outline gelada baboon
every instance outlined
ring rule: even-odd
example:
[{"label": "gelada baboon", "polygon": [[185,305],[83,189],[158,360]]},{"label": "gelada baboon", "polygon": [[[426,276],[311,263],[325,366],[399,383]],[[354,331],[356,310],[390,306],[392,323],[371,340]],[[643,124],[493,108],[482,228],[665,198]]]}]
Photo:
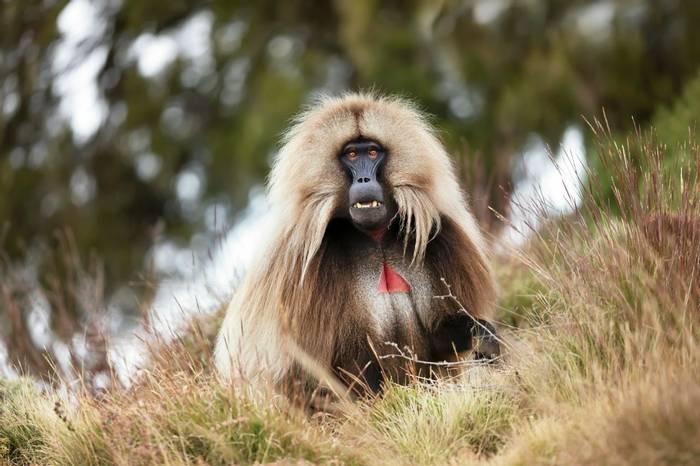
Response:
[{"label": "gelada baboon", "polygon": [[[237,290],[224,319],[215,350],[216,367],[224,377],[251,379],[263,374],[280,385],[306,377],[295,354],[301,352],[351,386],[359,379],[364,390],[378,391],[387,376],[401,384],[407,379],[401,368],[407,360],[442,361],[471,348],[473,331],[486,328],[475,320],[484,318],[492,302],[494,287],[479,228],[468,209],[447,153],[422,115],[405,100],[353,93],[339,98],[324,98],[295,120],[272,167],[268,193],[275,225],[267,238],[263,254]],[[435,298],[447,293],[446,283],[463,309],[453,299]]]}]

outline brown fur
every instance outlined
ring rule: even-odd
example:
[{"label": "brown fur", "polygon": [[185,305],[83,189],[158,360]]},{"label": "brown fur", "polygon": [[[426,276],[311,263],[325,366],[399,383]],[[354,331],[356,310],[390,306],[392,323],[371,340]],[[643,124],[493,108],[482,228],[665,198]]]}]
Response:
[{"label": "brown fur", "polygon": [[[286,136],[272,170],[269,186],[269,197],[276,220],[265,251],[240,287],[230,305],[219,336],[215,353],[217,368],[224,377],[252,379],[261,374],[280,384],[297,374],[293,348],[300,349],[328,371],[359,364],[368,341],[377,337],[354,302],[353,281],[347,275],[347,252],[336,241],[329,227],[346,203],[348,183],[336,155],[346,142],[361,135],[381,142],[389,153],[384,177],[398,208],[398,221],[394,230],[412,264],[430,271],[434,290],[445,290],[442,277],[452,286],[452,292],[474,317],[485,317],[493,297],[493,281],[483,249],[483,240],[458,185],[450,159],[421,114],[405,101],[360,94],[351,94],[338,98],[324,98],[298,118]],[[454,307],[436,300],[434,310],[424,324],[429,330],[436,327],[444,317],[457,312]]]}]

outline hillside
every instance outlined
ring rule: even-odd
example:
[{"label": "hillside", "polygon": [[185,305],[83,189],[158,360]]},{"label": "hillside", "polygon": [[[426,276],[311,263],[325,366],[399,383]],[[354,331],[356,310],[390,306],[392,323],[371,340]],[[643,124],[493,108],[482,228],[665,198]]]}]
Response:
[{"label": "hillside", "polygon": [[[599,143],[599,162],[609,176],[592,177],[584,203],[574,215],[549,222],[526,246],[495,258],[501,293],[496,316],[505,340],[505,358],[498,364],[487,366],[467,362],[464,377],[435,384],[417,383],[412,387],[391,386],[381,398],[339,406],[333,414],[308,416],[269,390],[237,389],[221,385],[212,375],[209,360],[215,321],[194,321],[192,331],[177,342],[153,347],[153,365],[132,388],[110,390],[99,397],[60,394],[51,390],[39,391],[29,379],[0,382],[0,464],[385,464],[491,464],[495,465],[570,464],[696,464],[700,454],[700,289],[697,278],[700,267],[700,151],[693,143],[668,149],[648,136],[639,135],[625,143],[608,139],[602,125],[594,125]],[[612,202],[596,193],[612,191]]]}]

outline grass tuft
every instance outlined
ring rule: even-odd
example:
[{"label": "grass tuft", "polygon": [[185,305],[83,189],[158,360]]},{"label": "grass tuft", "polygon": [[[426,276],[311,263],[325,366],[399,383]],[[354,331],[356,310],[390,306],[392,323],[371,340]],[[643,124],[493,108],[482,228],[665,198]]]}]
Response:
[{"label": "grass tuft", "polygon": [[31,379],[0,381],[0,464],[112,465],[117,464],[406,464],[577,465],[696,464],[700,454],[700,228],[700,157],[682,158],[684,170],[670,166],[663,148],[644,135],[622,144],[607,137],[604,125],[592,124],[600,142],[598,162],[604,175],[592,178],[583,205],[570,217],[549,221],[525,247],[497,259],[496,270],[503,289],[496,313],[505,343],[503,362],[494,366],[469,365],[462,376],[436,382],[417,381],[409,386],[390,385],[380,398],[341,405],[332,414],[311,416],[268,387],[233,387],[219,383],[211,369],[211,348],[217,320],[194,321],[191,330],[169,344],[157,342],[151,346],[151,364],[130,389],[114,384],[102,394],[87,389],[66,393],[50,388],[38,388]]}]

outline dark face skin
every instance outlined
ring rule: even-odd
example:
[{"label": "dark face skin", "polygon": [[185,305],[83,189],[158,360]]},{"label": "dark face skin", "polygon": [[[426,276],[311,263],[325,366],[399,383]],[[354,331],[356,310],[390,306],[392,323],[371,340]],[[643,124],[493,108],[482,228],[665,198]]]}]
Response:
[{"label": "dark face skin", "polygon": [[359,138],[347,143],[343,148],[340,154],[340,160],[351,181],[348,197],[349,203],[349,215],[354,225],[360,230],[369,234],[375,238],[379,237],[388,226],[395,212],[395,207],[388,188],[381,178],[382,170],[387,158],[386,150],[377,142],[369,139]]}]

